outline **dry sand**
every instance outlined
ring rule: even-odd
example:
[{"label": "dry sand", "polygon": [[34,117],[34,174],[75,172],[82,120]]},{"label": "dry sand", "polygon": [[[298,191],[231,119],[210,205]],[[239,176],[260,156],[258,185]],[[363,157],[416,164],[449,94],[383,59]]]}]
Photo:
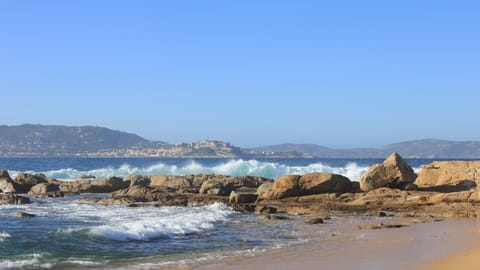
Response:
[{"label": "dry sand", "polygon": [[194,269],[206,270],[219,269],[239,270],[254,269],[278,270],[283,269],[387,269],[391,270],[400,269],[480,269],[480,260],[476,260],[480,257],[480,236],[478,232],[480,228],[480,221],[469,219],[449,220],[436,222],[413,224],[407,227],[392,229],[368,230],[353,230],[349,233],[332,237],[327,240],[315,241],[307,244],[274,251],[267,252],[251,257],[236,258],[198,266]]}]

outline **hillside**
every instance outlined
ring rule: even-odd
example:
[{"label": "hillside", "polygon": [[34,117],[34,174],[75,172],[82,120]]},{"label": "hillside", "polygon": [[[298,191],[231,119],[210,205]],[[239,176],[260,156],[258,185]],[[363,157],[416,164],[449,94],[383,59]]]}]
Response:
[{"label": "hillside", "polygon": [[336,158],[383,158],[393,152],[399,152],[403,157],[415,158],[480,158],[480,141],[452,141],[429,139],[410,141],[392,144],[379,148],[334,149],[314,144],[293,144],[289,143],[251,148],[241,148],[222,141],[213,141],[209,140],[191,143],[170,144],[163,142],[151,141],[134,134],[109,129],[104,127],[86,126],[79,127],[25,124],[17,126],[0,126],[0,156],[88,156],[111,157],[189,157],[260,158],[297,158],[301,157]]},{"label": "hillside", "polygon": [[53,156],[82,155],[87,153],[117,149],[132,148],[146,148],[157,147],[166,143],[160,142],[152,142],[134,134],[112,130],[107,128],[90,126],[75,127],[48,125],[41,125],[26,124],[17,126],[0,126],[0,156]]},{"label": "hillside", "polygon": [[249,149],[250,152],[259,154],[265,152],[281,152],[292,151],[310,155],[314,157],[327,158],[383,158],[393,152],[397,152],[408,158],[458,158],[473,159],[480,158],[480,141],[451,141],[431,139],[423,139],[392,144],[384,146],[380,148],[364,148],[342,149],[334,149],[314,144],[284,144],[259,147]]}]

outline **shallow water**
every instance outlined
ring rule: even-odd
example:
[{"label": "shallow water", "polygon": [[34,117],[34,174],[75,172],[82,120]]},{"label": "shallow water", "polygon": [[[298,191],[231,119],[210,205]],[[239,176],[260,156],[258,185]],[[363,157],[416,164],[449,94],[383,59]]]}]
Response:
[{"label": "shallow water", "polygon": [[[121,267],[127,265],[139,265],[147,260],[153,268],[188,259],[192,261],[216,257],[246,254],[304,242],[313,237],[321,237],[325,232],[313,233],[306,229],[307,225],[301,220],[277,221],[263,220],[259,215],[241,214],[233,211],[229,207],[218,203],[206,206],[141,208],[133,208],[117,205],[106,206],[78,201],[80,196],[51,199],[37,199],[28,205],[0,205],[0,268],[59,268],[79,266],[86,267]],[[20,219],[12,217],[19,210],[37,215],[36,217]]]},{"label": "shallow water", "polygon": [[[237,213],[225,205],[217,204],[206,206],[142,208],[132,208],[116,205],[107,206],[89,203],[79,200],[88,195],[51,199],[34,199],[31,205],[0,205],[0,269],[76,268],[153,269],[181,264],[191,264],[211,259],[247,255],[306,242],[315,239],[325,239],[334,234],[338,235],[341,224],[357,223],[360,217],[335,217],[320,227],[304,224],[307,217],[291,216],[289,220],[264,220],[261,216]],[[340,173],[355,181],[371,165],[382,160],[367,159],[361,160],[337,159],[278,159],[256,160],[206,159],[139,159],[39,158],[0,158],[0,169],[7,169],[13,176],[16,172],[25,171],[35,173],[43,173],[52,178],[67,180],[78,178],[82,175],[93,175],[99,178],[132,174],[150,175],[167,173],[176,174],[213,173],[231,175],[256,175],[272,178],[291,173],[327,172]],[[36,214],[34,218],[19,219],[12,216],[18,211]],[[418,168],[432,160],[409,160],[410,164]]]}]

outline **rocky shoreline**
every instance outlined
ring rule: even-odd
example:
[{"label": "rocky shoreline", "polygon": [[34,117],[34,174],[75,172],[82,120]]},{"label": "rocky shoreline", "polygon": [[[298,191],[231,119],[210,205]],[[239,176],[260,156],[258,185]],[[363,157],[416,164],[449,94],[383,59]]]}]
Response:
[{"label": "rocky shoreline", "polygon": [[401,156],[394,152],[382,163],[373,165],[361,178],[359,182],[353,182],[343,175],[324,173],[313,173],[302,175],[284,175],[275,180],[254,176],[229,176],[209,174],[185,175],[181,176],[165,175],[143,176],[131,175],[124,178],[112,177],[105,179],[82,179],[71,181],[61,181],[54,179],[49,179],[44,175],[38,175],[19,173],[12,179],[7,171],[0,171],[0,204],[20,204],[29,203],[29,198],[21,194],[27,194],[31,197],[58,197],[86,193],[108,193],[107,197],[101,196],[89,198],[89,201],[104,204],[121,204],[133,207],[139,207],[203,205],[215,202],[220,202],[230,205],[237,211],[261,213],[272,219],[278,218],[277,213],[322,215],[336,215],[341,214],[432,218],[446,218],[479,217],[480,192],[477,188],[477,183],[480,179],[480,161],[437,161],[423,167],[417,176]]}]

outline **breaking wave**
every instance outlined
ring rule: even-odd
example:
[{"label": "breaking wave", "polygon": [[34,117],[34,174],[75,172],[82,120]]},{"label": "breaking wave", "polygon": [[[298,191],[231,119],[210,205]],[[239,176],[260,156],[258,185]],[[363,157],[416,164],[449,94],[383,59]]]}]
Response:
[{"label": "breaking wave", "polygon": [[216,223],[221,222],[228,221],[230,215],[234,213],[232,209],[220,203],[215,203],[211,205],[199,207],[184,208],[172,207],[164,207],[161,216],[152,215],[151,211],[137,212],[135,218],[132,218],[131,214],[125,215],[121,215],[120,219],[114,217],[114,222],[90,229],[91,234],[112,240],[119,241],[148,241],[160,238],[168,238],[173,236],[191,234],[214,229]]},{"label": "breaking wave", "polygon": [[6,239],[11,237],[11,235],[4,231],[0,232],[0,242],[2,242]]},{"label": "breaking wave", "polygon": [[[357,181],[360,177],[368,168],[368,166],[360,166],[355,162],[351,162],[339,167],[329,165],[319,162],[310,164],[303,166],[292,166],[278,163],[253,160],[245,160],[239,159],[227,161],[214,165],[208,166],[195,161],[191,161],[183,165],[172,165],[161,162],[150,166],[142,167],[133,166],[126,164],[116,167],[111,166],[107,167],[89,170],[79,170],[71,168],[66,168],[41,172],[36,172],[30,171],[30,173],[43,173],[49,177],[62,180],[68,180],[77,179],[84,175],[92,175],[98,178],[104,178],[112,176],[124,177],[130,174],[141,175],[148,175],[169,174],[174,175],[197,174],[210,174],[210,173],[236,176],[249,175],[260,176],[273,179],[286,174],[303,174],[317,172],[323,172],[340,174],[345,176],[353,181]],[[13,175],[17,172],[11,171]]]}]

